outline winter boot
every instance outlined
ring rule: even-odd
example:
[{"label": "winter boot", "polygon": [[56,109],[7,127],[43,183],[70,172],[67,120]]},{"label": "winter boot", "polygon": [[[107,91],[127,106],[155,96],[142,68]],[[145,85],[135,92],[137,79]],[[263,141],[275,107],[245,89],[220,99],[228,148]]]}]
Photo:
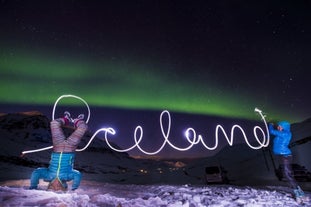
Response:
[{"label": "winter boot", "polygon": [[302,203],[307,202],[310,200],[308,196],[306,196],[302,189],[301,189],[299,185],[295,190],[294,188],[294,192],[295,198],[298,203]]},{"label": "winter boot", "polygon": [[79,122],[84,119],[84,114],[80,114],[77,118],[73,120],[73,122],[76,129],[77,127]]}]

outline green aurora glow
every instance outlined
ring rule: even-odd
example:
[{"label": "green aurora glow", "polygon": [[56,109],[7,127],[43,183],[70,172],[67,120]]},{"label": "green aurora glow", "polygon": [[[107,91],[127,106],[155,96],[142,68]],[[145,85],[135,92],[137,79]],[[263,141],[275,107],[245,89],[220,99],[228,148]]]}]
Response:
[{"label": "green aurora glow", "polygon": [[[282,111],[278,110],[272,106],[265,105],[255,96],[251,96],[245,91],[241,91],[233,92],[216,84],[212,80],[200,81],[195,81],[193,77],[183,76],[170,71],[169,66],[155,66],[150,63],[146,64],[139,64],[131,62],[120,62],[108,60],[93,60],[85,58],[85,60],[66,57],[61,58],[51,55],[47,56],[22,52],[11,55],[7,51],[0,56],[0,97],[1,103],[41,104],[48,105],[52,105],[59,96],[65,94],[73,94],[81,97],[87,101],[90,105],[97,106],[104,106],[134,109],[146,109],[167,110],[179,112],[215,115],[229,117],[236,117],[252,119],[257,118],[253,111],[255,107],[264,107],[263,111],[268,110],[272,111],[276,118],[281,117],[290,120],[296,119],[288,113],[288,117],[284,117]],[[81,104],[72,99],[65,102],[69,104]]]}]

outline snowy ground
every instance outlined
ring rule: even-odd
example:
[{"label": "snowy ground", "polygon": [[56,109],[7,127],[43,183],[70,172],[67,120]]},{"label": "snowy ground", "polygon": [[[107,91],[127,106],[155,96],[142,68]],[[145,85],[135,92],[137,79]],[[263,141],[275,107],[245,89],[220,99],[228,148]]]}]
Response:
[{"label": "snowy ground", "polygon": [[[14,181],[8,181],[0,183],[0,202],[2,207],[11,206],[58,206],[56,207],[73,206],[118,206],[122,207],[131,206],[139,207],[158,206],[193,206],[191,207],[202,206],[221,207],[226,206],[230,207],[237,206],[249,206],[253,207],[260,206],[299,206],[291,196],[287,187],[268,186],[263,188],[245,187],[239,187],[231,185],[214,185],[206,186],[178,185],[135,185],[113,184],[102,183],[91,181],[82,181],[81,187],[76,191],[72,192],[58,193],[46,191],[46,183],[40,183],[40,190],[28,190],[29,180],[16,180]],[[311,206],[310,202],[304,206]],[[309,196],[311,192],[307,192]]]}]

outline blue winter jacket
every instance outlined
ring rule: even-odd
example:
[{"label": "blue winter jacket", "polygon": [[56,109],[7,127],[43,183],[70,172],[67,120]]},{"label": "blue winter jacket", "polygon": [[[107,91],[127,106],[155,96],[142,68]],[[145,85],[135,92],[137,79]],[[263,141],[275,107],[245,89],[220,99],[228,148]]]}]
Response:
[{"label": "blue winter jacket", "polygon": [[273,150],[274,154],[279,155],[291,155],[292,153],[290,149],[289,148],[289,144],[291,140],[292,136],[290,129],[290,123],[286,121],[282,121],[278,123],[278,126],[280,126],[284,129],[281,131],[274,129],[274,128],[272,124],[269,124],[269,128],[270,134],[274,135],[275,137],[273,141]]},{"label": "blue winter jacket", "polygon": [[75,153],[65,152],[66,153],[53,152],[51,156],[51,158],[49,168],[49,172],[56,175],[57,175],[58,172],[59,178],[63,179],[67,179],[68,175],[68,174],[72,173],[74,164]]}]

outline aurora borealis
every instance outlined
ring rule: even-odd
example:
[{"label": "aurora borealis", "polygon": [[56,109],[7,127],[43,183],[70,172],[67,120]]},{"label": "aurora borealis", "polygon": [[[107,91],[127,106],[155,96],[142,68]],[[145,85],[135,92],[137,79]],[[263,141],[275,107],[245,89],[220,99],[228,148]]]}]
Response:
[{"label": "aurora borealis", "polygon": [[165,2],[155,1],[117,1],[113,3],[98,1],[55,1],[40,2],[34,1],[1,1],[0,6],[0,44],[0,104],[23,104],[52,105],[56,98],[64,94],[74,94],[84,98],[90,105],[98,107],[112,107],[126,109],[162,110],[166,109],[174,112],[254,119],[253,109],[258,106],[272,119],[287,119],[291,121],[302,121],[311,116],[311,101],[308,93],[307,76],[310,65],[310,3],[306,2],[278,1],[252,4],[242,0],[235,3],[202,1],[195,2],[187,1],[180,2],[176,1]]},{"label": "aurora borealis", "polygon": [[[47,104],[51,105],[59,95],[66,94],[78,94],[83,97],[91,104],[97,106],[109,106],[127,108],[150,109],[167,109],[182,112],[244,117],[252,116],[252,107],[255,103],[251,104],[251,97],[247,99],[241,95],[230,95],[229,91],[227,93],[209,83],[199,82],[188,80],[189,76],[181,77],[171,77],[169,73],[165,70],[160,71],[156,69],[152,70],[153,66],[139,65],[125,65],[106,63],[81,62],[80,60],[66,60],[61,62],[52,58],[40,57],[27,57],[21,55],[16,58],[3,57],[1,76],[1,100],[5,103],[24,103]],[[250,107],[247,111],[244,106]],[[105,73],[101,73],[104,68]]]}]

